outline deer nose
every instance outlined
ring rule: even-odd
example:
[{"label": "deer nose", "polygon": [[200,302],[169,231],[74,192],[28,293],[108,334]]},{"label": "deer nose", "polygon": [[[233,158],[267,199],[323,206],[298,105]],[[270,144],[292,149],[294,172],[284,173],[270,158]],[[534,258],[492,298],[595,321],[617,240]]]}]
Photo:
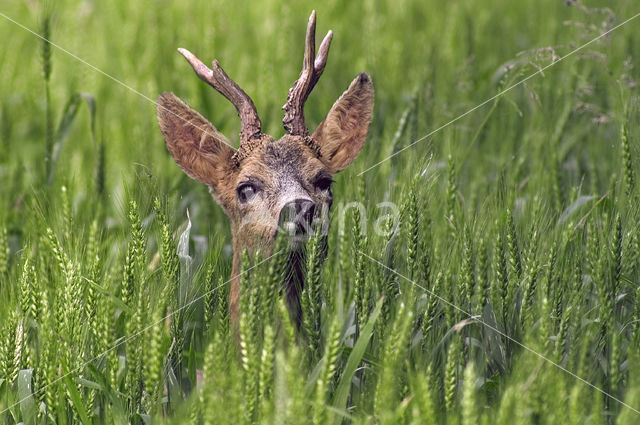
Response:
[{"label": "deer nose", "polygon": [[298,235],[310,233],[310,228],[313,220],[315,209],[315,204],[311,200],[305,199],[296,199],[285,204],[280,212],[279,221],[284,230],[291,235]]}]

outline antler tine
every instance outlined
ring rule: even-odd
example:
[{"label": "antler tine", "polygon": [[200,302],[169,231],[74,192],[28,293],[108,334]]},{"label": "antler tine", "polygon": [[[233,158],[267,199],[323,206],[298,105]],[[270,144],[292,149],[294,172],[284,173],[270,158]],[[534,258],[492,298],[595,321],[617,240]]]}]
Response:
[{"label": "antler tine", "polygon": [[235,107],[241,120],[242,125],[241,130],[241,149],[252,139],[261,138],[261,123],[257,113],[256,107],[251,99],[224,71],[216,59],[212,63],[212,68],[208,68],[205,64],[189,51],[180,47],[178,50],[190,64],[193,68],[198,77],[210,85],[230,101]]},{"label": "antler tine", "polygon": [[315,38],[316,22],[315,9],[311,15],[309,19],[306,33],[305,42],[305,49],[303,61],[303,72],[308,71],[313,72],[314,67],[315,51]]},{"label": "antler tine", "polygon": [[332,31],[329,31],[321,43],[317,57],[315,53],[315,37],[316,15],[314,10],[309,19],[305,42],[305,50],[303,62],[303,67],[300,76],[289,91],[287,101],[283,107],[285,114],[283,121],[283,126],[288,133],[293,135],[308,136],[309,133],[304,121],[304,104],[307,98],[322,74],[327,60],[330,45],[332,37]]}]

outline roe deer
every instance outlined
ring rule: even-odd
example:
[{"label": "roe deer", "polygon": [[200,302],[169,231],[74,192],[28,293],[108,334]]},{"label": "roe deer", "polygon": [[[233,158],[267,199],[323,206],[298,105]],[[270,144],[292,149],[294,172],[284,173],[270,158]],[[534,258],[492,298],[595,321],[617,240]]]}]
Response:
[{"label": "roe deer", "polygon": [[[307,234],[310,222],[319,216],[328,225],[328,210],[332,201],[331,187],[333,175],[349,166],[356,158],[363,147],[371,118],[373,103],[373,87],[370,77],[364,72],[359,74],[335,103],[317,129],[310,136],[304,120],[304,103],[324,70],[333,32],[328,32],[315,56],[315,10],[311,15],[308,23],[302,73],[288,93],[283,123],[286,134],[277,140],[261,131],[261,123],[252,100],[223,70],[215,59],[210,69],[186,49],[178,49],[194,69],[197,76],[210,85],[233,103],[241,120],[240,145],[237,151],[230,147],[224,136],[205,118],[173,94],[166,92],[158,97],[157,116],[168,150],[176,162],[188,176],[208,186],[213,197],[231,220],[233,239],[233,259],[229,305],[232,325],[237,323],[240,288],[239,276],[243,249],[254,253],[258,248],[264,253],[272,251],[279,224],[286,218],[289,229],[293,228],[293,239],[299,242]],[[299,292],[302,284],[298,265],[298,272],[288,272],[289,281],[283,283],[291,313],[300,321]],[[293,251],[300,248],[292,242]]]}]

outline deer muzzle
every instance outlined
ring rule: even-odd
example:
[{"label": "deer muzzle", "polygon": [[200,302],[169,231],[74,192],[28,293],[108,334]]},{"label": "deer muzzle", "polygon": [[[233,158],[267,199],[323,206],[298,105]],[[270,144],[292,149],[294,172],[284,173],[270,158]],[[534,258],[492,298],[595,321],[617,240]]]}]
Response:
[{"label": "deer muzzle", "polygon": [[308,199],[296,199],[285,204],[281,210],[279,216],[279,223],[278,230],[291,237],[292,242],[296,244],[305,242],[312,231],[315,212],[315,203]]}]

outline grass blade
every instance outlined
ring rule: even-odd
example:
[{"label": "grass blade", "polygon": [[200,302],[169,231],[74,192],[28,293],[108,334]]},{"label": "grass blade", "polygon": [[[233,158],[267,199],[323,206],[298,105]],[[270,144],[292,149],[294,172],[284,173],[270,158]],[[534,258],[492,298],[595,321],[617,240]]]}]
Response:
[{"label": "grass blade", "polygon": [[32,380],[33,370],[31,369],[20,370],[18,377],[18,395],[20,402],[20,408],[22,415],[22,420],[25,425],[35,424],[38,411],[33,395],[32,384]]},{"label": "grass blade", "polygon": [[372,335],[375,323],[381,311],[384,298],[380,298],[376,305],[367,322],[361,330],[360,335],[349,356],[343,373],[336,389],[332,404],[334,408],[341,410],[345,410],[352,379],[363,357]]},{"label": "grass blade", "polygon": [[67,391],[69,395],[70,400],[72,404],[79,416],[83,424],[88,424],[92,423],[89,417],[89,415],[84,402],[81,396],[71,375],[65,372],[65,376],[64,380]]},{"label": "grass blade", "polygon": [[68,137],[76,117],[79,108],[83,100],[87,103],[89,111],[91,139],[95,142],[95,119],[96,113],[95,100],[92,95],[84,93],[73,93],[70,97],[65,106],[55,137],[49,170],[49,174],[47,178],[48,185],[52,183],[55,175],[56,166],[60,156],[63,147]]}]

